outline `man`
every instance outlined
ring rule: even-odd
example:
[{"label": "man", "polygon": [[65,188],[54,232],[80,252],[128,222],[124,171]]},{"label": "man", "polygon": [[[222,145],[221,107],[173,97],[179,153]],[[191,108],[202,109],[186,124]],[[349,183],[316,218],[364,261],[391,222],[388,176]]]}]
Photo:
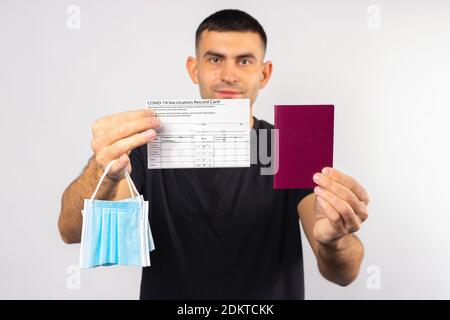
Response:
[{"label": "man", "polygon": [[[356,180],[333,168],[327,168],[313,177],[318,186],[314,189],[273,190],[273,176],[261,175],[259,162],[246,168],[169,169],[147,170],[146,143],[155,138],[160,122],[152,110],[141,110],[114,114],[98,120],[92,126],[92,147],[94,154],[80,176],[70,184],[63,194],[59,226],[62,239],[67,243],[80,243],[82,218],[80,213],[84,199],[90,197],[104,169],[111,160],[118,159],[99,190],[98,199],[120,200],[130,196],[122,170],[127,166],[138,189],[151,206],[149,217],[156,248],[151,254],[152,266],[143,268],[140,297],[144,299],[304,299],[303,264],[299,219],[317,260],[320,272],[326,279],[343,286],[348,285],[357,277],[363,256],[363,246],[354,233],[368,217],[367,207],[369,199],[366,191]],[[196,56],[187,58],[187,70],[193,82],[199,85],[202,98],[249,98],[251,106],[250,126],[254,129],[272,129],[272,125],[253,116],[253,109],[259,90],[265,87],[272,73],[272,61],[264,61],[267,39],[263,28],[253,17],[239,10],[222,10],[206,18],[196,30]]]}]

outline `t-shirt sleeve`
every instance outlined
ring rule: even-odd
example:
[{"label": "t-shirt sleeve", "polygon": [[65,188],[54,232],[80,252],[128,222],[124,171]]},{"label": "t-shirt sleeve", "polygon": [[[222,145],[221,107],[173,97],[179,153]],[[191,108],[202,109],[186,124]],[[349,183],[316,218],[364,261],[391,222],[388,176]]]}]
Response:
[{"label": "t-shirt sleeve", "polygon": [[132,168],[130,175],[137,189],[140,194],[144,194],[144,189],[145,183],[144,183],[146,168],[145,166],[144,151],[142,146],[132,150],[129,155],[130,160]]},{"label": "t-shirt sleeve", "polygon": [[314,192],[315,191],[311,188],[306,188],[304,189],[289,189],[287,190],[288,194],[289,203],[293,208],[297,208],[297,206],[301,200],[310,194]]}]

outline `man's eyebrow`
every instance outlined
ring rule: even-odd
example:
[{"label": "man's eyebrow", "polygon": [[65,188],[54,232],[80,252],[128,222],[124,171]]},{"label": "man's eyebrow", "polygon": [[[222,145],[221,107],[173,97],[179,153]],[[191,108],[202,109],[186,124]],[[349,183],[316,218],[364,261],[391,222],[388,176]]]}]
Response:
[{"label": "man's eyebrow", "polygon": [[[225,55],[221,53],[215,52],[211,50],[209,50],[205,52],[204,57],[211,56],[213,56],[221,58],[225,58]],[[246,53],[244,53],[237,56],[236,58],[240,59],[245,58],[251,58],[257,60],[254,54],[250,52]]]},{"label": "man's eyebrow", "polygon": [[250,58],[256,60],[257,60],[254,54],[252,53],[243,53],[245,54],[238,55],[237,58],[239,59],[246,58]]},{"label": "man's eyebrow", "polygon": [[216,52],[215,52],[211,50],[207,50],[209,51],[206,51],[204,55],[203,56],[203,57],[212,56],[223,58],[226,56],[220,53]]}]

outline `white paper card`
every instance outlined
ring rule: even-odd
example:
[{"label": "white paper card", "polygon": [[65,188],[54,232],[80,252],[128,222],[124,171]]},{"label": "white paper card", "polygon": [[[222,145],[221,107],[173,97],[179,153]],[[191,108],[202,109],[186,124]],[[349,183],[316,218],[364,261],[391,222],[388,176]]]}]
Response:
[{"label": "white paper card", "polygon": [[157,138],[147,143],[148,169],[182,168],[233,167],[250,167],[250,108],[249,99],[199,99],[197,100],[147,100],[147,107],[156,111],[157,115],[161,120],[161,126],[157,131]]}]

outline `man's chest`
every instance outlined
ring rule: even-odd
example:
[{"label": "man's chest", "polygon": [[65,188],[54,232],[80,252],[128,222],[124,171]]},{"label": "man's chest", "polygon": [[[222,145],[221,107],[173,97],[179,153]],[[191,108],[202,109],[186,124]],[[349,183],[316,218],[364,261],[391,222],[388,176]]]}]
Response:
[{"label": "man's chest", "polygon": [[153,201],[162,201],[164,211],[174,219],[202,222],[220,226],[232,228],[238,225],[242,227],[268,223],[272,217],[283,206],[284,195],[281,191],[273,189],[273,176],[260,176],[258,168],[240,168],[238,169],[214,169],[208,172],[211,169],[175,170],[160,172],[157,183],[152,184],[152,190]]}]

